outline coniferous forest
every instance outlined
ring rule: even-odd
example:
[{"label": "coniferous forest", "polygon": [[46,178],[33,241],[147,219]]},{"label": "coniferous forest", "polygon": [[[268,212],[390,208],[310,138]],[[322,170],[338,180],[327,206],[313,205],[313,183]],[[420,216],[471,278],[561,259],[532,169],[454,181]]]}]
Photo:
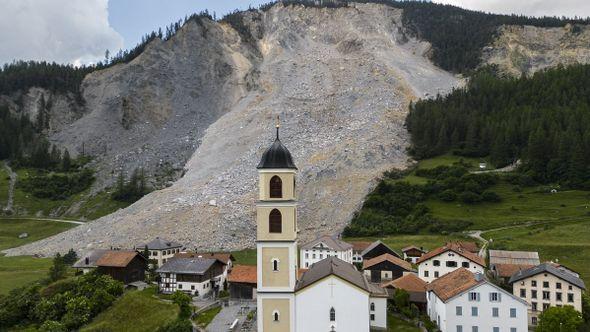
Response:
[{"label": "coniferous forest", "polygon": [[556,182],[574,188],[590,189],[589,167],[590,163],[590,120],[590,65],[578,65],[565,68],[560,67],[537,73],[532,76],[513,79],[499,79],[488,69],[473,76],[466,88],[456,90],[447,96],[429,100],[421,100],[412,106],[406,121],[412,140],[411,154],[419,159],[451,152],[457,155],[479,157],[489,155],[495,165],[501,167],[520,159],[523,163],[519,170],[540,183]]}]

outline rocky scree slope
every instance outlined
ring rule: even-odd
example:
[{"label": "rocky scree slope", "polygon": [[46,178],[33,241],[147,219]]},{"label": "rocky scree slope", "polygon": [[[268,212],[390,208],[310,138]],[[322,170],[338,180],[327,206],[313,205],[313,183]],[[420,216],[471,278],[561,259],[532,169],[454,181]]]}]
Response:
[{"label": "rocky scree slope", "polygon": [[540,70],[561,65],[583,64],[590,63],[590,26],[569,24],[564,27],[550,28],[545,28],[530,26],[504,26],[499,29],[498,35],[492,43],[483,49],[482,60],[482,65],[497,65],[501,73],[513,76],[519,76],[523,73],[528,75]]},{"label": "rocky scree slope", "polygon": [[[393,167],[404,167],[407,161],[405,150],[408,140],[403,124],[410,100],[448,91],[460,83],[454,76],[432,65],[424,55],[430,45],[407,37],[401,22],[401,10],[374,4],[357,4],[352,7],[333,9],[277,5],[265,12],[249,11],[242,14],[243,25],[248,27],[253,39],[246,42],[227,24],[207,21],[207,32],[196,25],[183,28],[172,44],[204,43],[203,32],[209,41],[218,45],[219,53],[199,54],[205,46],[172,49],[162,44],[151,45],[145,53],[128,65],[121,65],[92,75],[85,80],[84,96],[94,103],[93,111],[70,129],[54,137],[66,143],[73,137],[97,137],[107,134],[124,146],[122,129],[117,127],[122,115],[113,112],[127,91],[134,91],[128,98],[144,100],[142,108],[131,108],[131,118],[139,117],[130,130],[146,137],[145,147],[139,148],[131,158],[147,158],[146,150],[165,145],[167,139],[186,140],[186,144],[196,144],[200,126],[182,110],[191,107],[211,109],[210,117],[221,116],[208,127],[197,150],[185,166],[186,174],[169,188],[153,192],[126,209],[47,239],[7,251],[8,255],[31,254],[50,254],[71,248],[82,250],[95,247],[130,246],[159,236],[201,249],[238,249],[253,245],[255,238],[254,204],[257,192],[256,165],[263,151],[274,139],[274,117],[280,114],[282,121],[281,139],[292,153],[298,167],[299,226],[302,241],[321,233],[335,233],[343,228],[382,172]],[[155,126],[176,111],[187,116],[157,132],[157,137],[149,137]],[[186,74],[173,71],[175,66],[197,58],[208,65],[178,67],[192,70]],[[192,84],[191,93],[199,98],[177,94],[178,84]],[[225,80],[217,79],[220,68],[226,68]],[[178,129],[193,128],[192,132],[184,133]],[[172,88],[161,82],[173,81]],[[170,146],[170,154],[178,153]],[[119,149],[111,145],[106,149]]]}]

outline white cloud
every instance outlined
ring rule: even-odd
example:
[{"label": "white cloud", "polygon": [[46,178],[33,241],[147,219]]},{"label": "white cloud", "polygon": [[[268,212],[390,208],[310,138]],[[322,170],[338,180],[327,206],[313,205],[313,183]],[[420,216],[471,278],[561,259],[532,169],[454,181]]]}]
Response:
[{"label": "white cloud", "polygon": [[28,60],[42,60],[78,64],[95,62],[104,58],[105,49],[117,50],[123,47],[123,39],[119,33],[109,26],[108,17],[108,0],[0,0],[0,64],[17,59]]},{"label": "white cloud", "polygon": [[468,9],[503,14],[521,14],[531,16],[545,16],[590,17],[590,1],[586,0],[433,0],[434,2],[454,5]]}]

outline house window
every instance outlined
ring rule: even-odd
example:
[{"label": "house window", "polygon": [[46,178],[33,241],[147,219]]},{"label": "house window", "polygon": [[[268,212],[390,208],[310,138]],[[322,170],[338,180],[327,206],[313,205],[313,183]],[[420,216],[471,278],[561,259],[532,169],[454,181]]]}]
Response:
[{"label": "house window", "polygon": [[499,308],[495,307],[493,307],[492,310],[492,317],[499,317]]},{"label": "house window", "polygon": [[437,271],[434,272],[434,277],[437,278],[439,277],[439,272]]},{"label": "house window", "polygon": [[323,259],[323,255],[321,252],[319,255],[320,260],[321,259]]},{"label": "house window", "polygon": [[470,263],[468,262],[463,262],[462,265],[462,267],[467,268],[471,267],[470,266]]},{"label": "house window", "polygon": [[438,260],[434,260],[433,263],[434,266],[440,266],[440,261]]},{"label": "house window", "polygon": [[375,303],[373,302],[371,302],[370,306],[370,310],[373,311],[375,311]]},{"label": "house window", "polygon": [[469,292],[469,301],[479,301],[480,298],[479,293],[475,292]]},{"label": "house window", "polygon": [[531,298],[536,299],[537,297],[537,291],[535,290],[531,290]]},{"label": "house window", "polygon": [[537,283],[536,280],[532,280],[531,282],[531,286],[533,287],[537,287]]},{"label": "house window", "polygon": [[463,332],[463,328],[462,325],[457,325],[456,327],[456,331],[459,332]]},{"label": "house window", "polygon": [[517,332],[517,329],[515,327],[511,327],[510,330],[510,332]]},{"label": "house window", "polygon": [[279,265],[278,267],[279,262],[278,259],[273,259],[272,261],[272,265],[273,271],[279,271]]},{"label": "house window", "polygon": [[305,258],[308,259],[309,257],[309,253],[305,253]]},{"label": "house window", "polygon": [[314,252],[312,255],[313,260],[314,259],[316,258],[316,254]]},{"label": "house window", "polygon": [[279,322],[279,312],[275,310],[273,313],[273,321],[275,322]]},{"label": "house window", "polygon": [[572,285],[568,285],[568,290],[572,290],[572,288],[573,290]]},{"label": "house window", "polygon": [[520,289],[520,297],[525,298],[526,298],[526,289]]},{"label": "house window", "polygon": [[447,267],[457,267],[457,262],[455,261],[447,261],[446,264]]},{"label": "house window", "polygon": [[490,301],[493,302],[500,302],[500,294],[496,292],[491,292],[490,295]]},{"label": "house window", "polygon": [[370,320],[373,321],[375,320],[375,314],[370,314]]},{"label": "house window", "polygon": [[191,290],[195,290],[195,286],[193,285],[191,285]]},{"label": "house window", "polygon": [[182,289],[182,284],[178,284],[178,289]]},{"label": "house window", "polygon": [[549,288],[549,282],[548,281],[544,281],[543,284],[543,288]]},{"label": "house window", "polygon": [[537,302],[533,302],[531,303],[532,307],[532,311],[537,311]]},{"label": "house window", "polygon": [[512,318],[516,318],[517,312],[516,313],[516,308],[510,308],[510,317]]},{"label": "house window", "polygon": [[478,307],[471,307],[471,316],[476,317],[478,316]]},{"label": "house window", "polygon": [[472,326],[472,332],[478,332],[479,331],[478,326]]},{"label": "house window", "polygon": [[537,325],[537,317],[532,317],[531,320],[532,325]]},{"label": "house window", "polygon": [[500,328],[498,327],[493,327],[493,332],[500,332]]},{"label": "house window", "polygon": [[460,306],[456,306],[456,316],[462,316],[462,307]]},{"label": "house window", "polygon": [[270,183],[270,198],[282,198],[282,181],[280,177],[276,175],[271,178]]},{"label": "house window", "polygon": [[306,268],[310,267],[309,266],[309,262],[306,262],[305,265]]},{"label": "house window", "polygon": [[424,277],[429,277],[429,271],[424,271]]},{"label": "house window", "polygon": [[567,296],[568,302],[573,303],[574,301],[574,294],[572,293],[568,293]]},{"label": "house window", "polygon": [[556,301],[560,301],[561,303],[562,299],[562,293],[560,292],[556,292]]},{"label": "house window", "polygon": [[557,282],[556,285],[556,289],[561,289],[562,288],[562,284],[559,282]]},{"label": "house window", "polygon": [[543,303],[543,310],[547,310],[550,306],[550,304],[548,303]]},{"label": "house window", "polygon": [[269,232],[272,233],[281,233],[282,231],[282,217],[281,213],[278,209],[274,209],[270,212],[269,217]]},{"label": "house window", "polygon": [[330,310],[330,321],[333,322],[335,321],[336,314],[335,313],[335,309],[332,307]]},{"label": "house window", "polygon": [[543,291],[542,294],[542,298],[545,300],[550,300],[550,292],[548,291]]}]

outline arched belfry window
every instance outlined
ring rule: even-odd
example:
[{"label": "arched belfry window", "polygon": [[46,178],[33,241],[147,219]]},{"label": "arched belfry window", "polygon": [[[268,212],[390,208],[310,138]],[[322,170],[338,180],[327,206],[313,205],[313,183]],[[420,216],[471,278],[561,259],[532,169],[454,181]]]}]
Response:
[{"label": "arched belfry window", "polygon": [[280,177],[276,175],[271,178],[270,183],[270,198],[282,198],[282,181]]},{"label": "arched belfry window", "polygon": [[272,233],[281,233],[282,231],[282,217],[281,212],[277,209],[272,209],[269,215],[269,232]]},{"label": "arched belfry window", "polygon": [[276,309],[273,313],[273,321],[278,322],[279,320],[279,313]]},{"label": "arched belfry window", "polygon": [[336,317],[335,309],[332,307],[330,310],[330,321],[334,322]]},{"label": "arched belfry window", "polygon": [[273,271],[279,271],[279,265],[278,267],[279,261],[277,259],[273,259],[272,261],[272,265]]}]

